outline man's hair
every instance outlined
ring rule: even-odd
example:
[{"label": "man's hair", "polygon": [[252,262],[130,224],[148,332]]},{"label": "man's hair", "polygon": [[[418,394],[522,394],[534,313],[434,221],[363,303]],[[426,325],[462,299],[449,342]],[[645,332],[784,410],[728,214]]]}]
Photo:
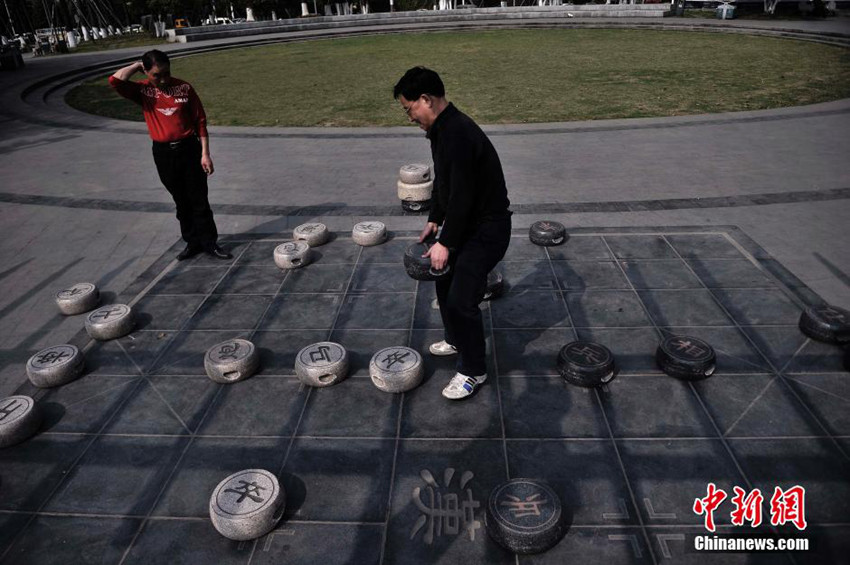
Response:
[{"label": "man's hair", "polygon": [[149,71],[153,67],[159,65],[159,66],[170,65],[170,61],[167,54],[159,50],[154,49],[146,52],[142,56],[142,63],[145,71]]},{"label": "man's hair", "polygon": [[416,100],[424,94],[430,95],[441,98],[445,96],[445,88],[443,83],[438,74],[434,71],[421,66],[417,66],[408,70],[396,84],[393,91],[394,98],[397,99],[401,96],[410,101]]}]

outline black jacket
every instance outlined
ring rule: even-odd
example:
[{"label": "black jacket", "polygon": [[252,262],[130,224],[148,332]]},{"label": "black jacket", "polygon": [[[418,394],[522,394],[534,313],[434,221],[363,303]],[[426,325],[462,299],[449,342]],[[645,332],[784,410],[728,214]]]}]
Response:
[{"label": "black jacket", "polygon": [[511,215],[504,177],[500,161],[495,149],[485,134],[475,122],[450,103],[437,117],[428,134],[430,140],[435,175],[430,214],[428,220],[442,226],[439,241],[450,249],[457,249],[475,230],[483,221],[504,219]]}]

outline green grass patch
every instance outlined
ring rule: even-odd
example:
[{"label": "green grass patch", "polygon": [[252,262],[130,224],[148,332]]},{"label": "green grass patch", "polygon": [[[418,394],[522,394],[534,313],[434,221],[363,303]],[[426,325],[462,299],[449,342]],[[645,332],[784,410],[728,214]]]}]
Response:
[{"label": "green grass patch", "polygon": [[[772,108],[821,102],[850,96],[850,50],[799,41],[727,34],[632,30],[507,30],[497,31],[392,35],[306,42],[238,49],[177,59],[172,63],[173,74],[192,83],[200,94],[212,124],[248,126],[394,126],[407,122],[391,91],[396,80],[412,65],[425,65],[438,71],[446,84],[448,98],[481,123],[524,123],[699,114]],[[81,85],[68,92],[67,101],[77,109],[110,117],[141,120],[140,110],[111,92],[104,77]]]},{"label": "green grass patch", "polygon": [[118,36],[112,36],[107,38],[84,42],[80,42],[71,52],[76,53],[91,52],[134,47],[145,47],[154,48],[158,45],[162,45],[166,43],[164,39],[156,37],[148,33],[135,33]]}]

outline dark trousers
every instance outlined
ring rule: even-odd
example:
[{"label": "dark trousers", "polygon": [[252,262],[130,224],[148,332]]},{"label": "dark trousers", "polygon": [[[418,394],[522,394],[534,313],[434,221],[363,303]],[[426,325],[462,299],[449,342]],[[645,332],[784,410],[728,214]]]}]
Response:
[{"label": "dark trousers", "polygon": [[201,144],[197,138],[192,137],[175,144],[153,143],[153,156],[160,179],[171,195],[176,205],[176,215],[180,225],[182,238],[189,244],[205,248],[217,243],[217,230],[208,199],[207,176],[201,166]]},{"label": "dark trousers", "polygon": [[503,257],[510,243],[511,219],[488,221],[480,224],[470,238],[457,250],[450,255],[450,272],[446,277],[436,281],[436,291],[445,332],[445,340],[458,349],[457,371],[467,376],[478,376],[486,374],[486,362],[485,341],[482,318],[479,306],[486,290],[487,276]]}]

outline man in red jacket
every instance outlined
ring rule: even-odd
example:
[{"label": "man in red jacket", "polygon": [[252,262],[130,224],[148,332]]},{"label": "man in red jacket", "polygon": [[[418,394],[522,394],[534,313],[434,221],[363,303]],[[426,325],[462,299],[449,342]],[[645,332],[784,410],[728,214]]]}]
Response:
[{"label": "man in red jacket", "polygon": [[[187,245],[177,256],[177,260],[184,260],[203,252],[215,258],[224,260],[231,259],[232,255],[217,246],[217,230],[208,199],[207,176],[213,175],[214,167],[210,155],[205,113],[201,102],[191,84],[171,76],[169,57],[161,51],[151,50],[144,54],[141,61],[120,69],[109,78],[110,85],[120,95],[141,106],[153,144],[153,156],[160,179],[174,199],[182,236]],[[129,80],[136,72],[144,72],[148,79],[138,82]]]}]

